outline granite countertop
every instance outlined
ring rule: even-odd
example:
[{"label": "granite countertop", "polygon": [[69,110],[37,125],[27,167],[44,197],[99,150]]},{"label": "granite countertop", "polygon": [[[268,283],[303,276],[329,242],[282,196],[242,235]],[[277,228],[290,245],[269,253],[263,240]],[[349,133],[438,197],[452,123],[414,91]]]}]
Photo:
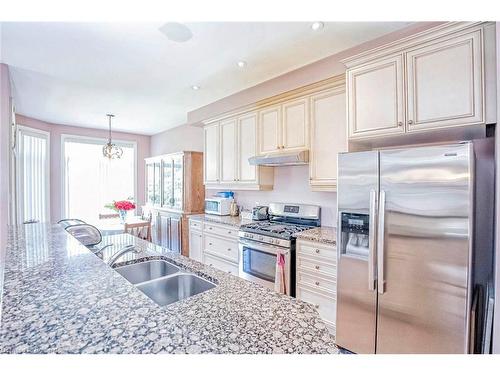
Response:
[{"label": "granite countertop", "polygon": [[336,245],[336,228],[334,227],[321,226],[316,228],[311,229],[293,234],[297,239],[301,239],[318,242],[331,245]]},{"label": "granite countertop", "polygon": [[126,254],[119,265],[149,259],[166,259],[217,284],[215,288],[185,300],[162,307],[155,303],[57,225],[31,224],[11,228],[7,250],[0,328],[0,353],[339,353],[332,337],[312,305],[280,294],[177,254],[165,251],[160,247],[125,234],[104,237],[103,244],[114,243],[113,248],[107,249],[104,259],[126,244],[135,243],[141,252]]},{"label": "granite countertop", "polygon": [[202,221],[220,224],[233,226],[239,228],[241,225],[251,223],[251,220],[243,219],[239,216],[234,217],[232,216],[223,216],[207,214],[197,214],[193,215],[190,215],[188,219],[193,220]]}]

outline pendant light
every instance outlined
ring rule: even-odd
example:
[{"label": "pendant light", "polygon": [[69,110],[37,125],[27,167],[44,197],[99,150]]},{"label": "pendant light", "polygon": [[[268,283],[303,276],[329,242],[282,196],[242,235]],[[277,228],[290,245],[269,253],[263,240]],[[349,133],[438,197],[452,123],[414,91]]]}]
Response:
[{"label": "pendant light", "polygon": [[107,114],[106,116],[108,117],[109,121],[109,133],[108,142],[107,144],[103,146],[103,156],[109,159],[120,159],[123,153],[123,149],[119,147],[112,143],[111,132],[111,124],[112,118],[115,116],[112,114]]}]

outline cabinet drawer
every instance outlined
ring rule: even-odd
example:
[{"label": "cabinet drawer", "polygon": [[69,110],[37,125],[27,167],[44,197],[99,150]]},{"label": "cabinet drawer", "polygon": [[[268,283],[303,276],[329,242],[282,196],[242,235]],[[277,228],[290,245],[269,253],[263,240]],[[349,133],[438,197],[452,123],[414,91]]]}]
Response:
[{"label": "cabinet drawer", "polygon": [[297,254],[307,256],[313,257],[318,260],[321,260],[333,263],[336,262],[337,253],[336,252],[336,248],[332,246],[326,246],[322,244],[312,242],[308,242],[298,241],[297,246]]},{"label": "cabinet drawer", "polygon": [[204,263],[208,265],[212,266],[222,271],[232,274],[236,276],[238,275],[238,266],[235,264],[225,260],[213,255],[205,253],[204,256]]},{"label": "cabinet drawer", "polygon": [[328,278],[324,277],[320,277],[316,275],[303,271],[299,269],[297,273],[297,284],[307,286],[316,290],[336,294],[336,278],[330,277]]},{"label": "cabinet drawer", "polygon": [[322,319],[324,319],[330,329],[334,329],[336,321],[336,299],[335,297],[313,291],[307,288],[299,286],[297,289],[297,298],[301,300],[309,303],[315,306]]},{"label": "cabinet drawer", "polygon": [[204,250],[208,251],[224,258],[230,261],[237,263],[239,258],[238,255],[238,242],[224,239],[206,234],[204,240]]},{"label": "cabinet drawer", "polygon": [[222,236],[228,237],[232,237],[236,239],[237,239],[238,233],[238,229],[234,227],[229,226],[225,226],[215,225],[209,223],[205,223],[204,226],[204,231],[207,233],[211,233]]},{"label": "cabinet drawer", "polygon": [[189,221],[190,225],[190,228],[193,229],[198,230],[202,230],[202,223],[199,221],[191,220]]},{"label": "cabinet drawer", "polygon": [[331,277],[336,278],[336,262],[324,262],[316,259],[312,257],[305,257],[299,254],[297,257],[297,269],[300,270],[306,271],[310,273],[325,277]]}]

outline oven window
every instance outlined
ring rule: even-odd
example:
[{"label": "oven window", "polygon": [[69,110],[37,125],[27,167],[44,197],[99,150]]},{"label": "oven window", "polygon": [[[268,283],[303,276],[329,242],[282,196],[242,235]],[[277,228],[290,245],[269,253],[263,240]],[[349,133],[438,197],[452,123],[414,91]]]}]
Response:
[{"label": "oven window", "polygon": [[219,212],[219,202],[215,201],[205,201],[205,209],[206,211],[215,212]]},{"label": "oven window", "polygon": [[243,271],[248,274],[261,279],[271,282],[275,282],[276,262],[276,255],[264,252],[250,248],[245,246],[243,249]]}]

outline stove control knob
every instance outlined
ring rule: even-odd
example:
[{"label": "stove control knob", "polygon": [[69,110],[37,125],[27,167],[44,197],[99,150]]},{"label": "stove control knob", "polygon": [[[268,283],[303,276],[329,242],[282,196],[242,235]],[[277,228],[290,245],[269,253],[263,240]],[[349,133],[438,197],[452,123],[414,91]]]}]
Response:
[{"label": "stove control knob", "polygon": [[264,239],[263,236],[259,236],[259,240],[263,241],[262,240]]}]

